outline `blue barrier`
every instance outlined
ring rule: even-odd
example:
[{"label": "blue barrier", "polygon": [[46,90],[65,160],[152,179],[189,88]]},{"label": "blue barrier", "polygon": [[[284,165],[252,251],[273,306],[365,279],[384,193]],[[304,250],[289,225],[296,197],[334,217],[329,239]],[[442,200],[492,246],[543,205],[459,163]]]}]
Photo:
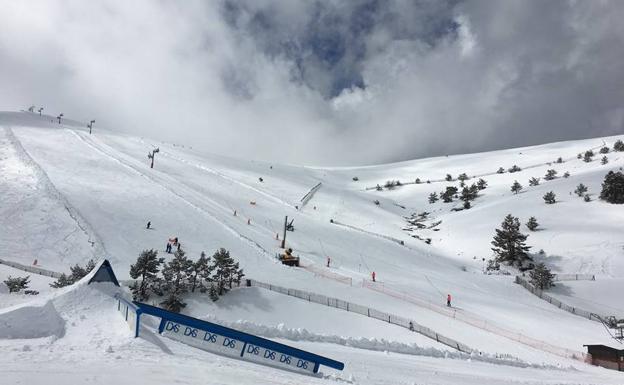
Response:
[{"label": "blue barrier", "polygon": [[140,315],[142,314],[142,310],[135,305],[131,302],[125,299],[119,294],[115,294],[114,298],[118,300],[118,310],[122,315],[131,328],[134,332],[135,338],[139,336]]},{"label": "blue barrier", "polygon": [[308,374],[318,373],[319,367],[321,365],[343,371],[344,363],[337,361],[266,339],[209,322],[184,315],[167,311],[163,309],[142,303],[136,302],[134,304],[138,307],[137,318],[137,336],[139,314],[148,314],[161,318],[158,332],[176,340],[207,351],[262,364]]}]

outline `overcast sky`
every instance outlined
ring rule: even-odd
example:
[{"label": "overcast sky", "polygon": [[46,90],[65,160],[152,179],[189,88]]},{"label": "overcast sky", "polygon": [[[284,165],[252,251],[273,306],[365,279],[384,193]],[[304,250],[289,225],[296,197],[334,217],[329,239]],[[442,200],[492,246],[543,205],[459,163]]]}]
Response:
[{"label": "overcast sky", "polygon": [[67,117],[98,120],[95,126],[190,145],[210,152],[293,163],[348,165],[376,163],[624,133],[624,1],[417,1],[399,0],[369,1],[221,0],[191,1],[18,1],[0,0],[0,110],[18,110],[34,104],[53,114],[64,112]]}]

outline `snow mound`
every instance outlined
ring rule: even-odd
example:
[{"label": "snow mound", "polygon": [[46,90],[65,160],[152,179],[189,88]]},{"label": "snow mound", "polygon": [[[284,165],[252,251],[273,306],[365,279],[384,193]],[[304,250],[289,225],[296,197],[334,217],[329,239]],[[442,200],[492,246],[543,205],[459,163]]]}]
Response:
[{"label": "snow mound", "polygon": [[7,339],[31,339],[51,336],[62,337],[65,333],[65,321],[59,314],[52,301],[48,301],[42,306],[27,306],[19,307],[13,310],[0,315],[0,338]]}]

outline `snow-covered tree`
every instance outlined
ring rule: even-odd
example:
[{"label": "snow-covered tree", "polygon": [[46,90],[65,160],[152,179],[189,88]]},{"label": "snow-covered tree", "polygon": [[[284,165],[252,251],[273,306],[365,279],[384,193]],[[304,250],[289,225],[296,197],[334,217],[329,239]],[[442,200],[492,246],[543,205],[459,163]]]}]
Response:
[{"label": "snow-covered tree", "polygon": [[465,173],[463,173],[459,175],[457,179],[462,182],[463,182],[469,179],[468,175]]},{"label": "snow-covered tree", "polygon": [[567,170],[563,175],[564,178],[569,178],[570,176],[570,174]]},{"label": "snow-covered tree", "polygon": [[574,191],[574,193],[580,197],[584,195],[588,190],[587,186],[586,186],[582,183],[580,183],[576,188]]},{"label": "snow-covered tree", "polygon": [[529,181],[529,185],[532,186],[538,186],[540,183],[540,178],[532,177]]},{"label": "snow-covered tree", "polygon": [[216,287],[217,293],[220,296],[232,288],[232,284],[235,283],[239,284],[244,275],[243,271],[230,255],[229,251],[221,247],[212,257],[213,262],[212,266],[213,274],[213,281]]},{"label": "snow-covered tree", "polygon": [[591,202],[591,198],[589,194],[586,194],[583,199],[584,199],[585,202]]},{"label": "snow-covered tree", "polygon": [[624,142],[621,140],[617,140],[614,144],[613,148],[614,150],[619,152],[624,151]]},{"label": "snow-covered tree", "polygon": [[595,153],[591,150],[589,150],[584,153],[583,160],[585,162],[591,162],[593,158],[594,154]]},{"label": "snow-covered tree", "polygon": [[552,180],[556,178],[557,172],[557,171],[553,169],[548,169],[544,177],[545,180]]},{"label": "snow-covered tree", "polygon": [[452,181],[453,179],[451,174],[447,174],[445,178],[446,181]]},{"label": "snow-covered tree", "polygon": [[430,194],[428,198],[429,203],[434,203],[439,200],[438,195],[436,192],[434,192]]},{"label": "snow-covered tree", "polygon": [[158,280],[158,275],[160,267],[164,262],[164,258],[158,258],[158,253],[156,250],[150,249],[141,252],[135,264],[131,265],[130,270],[130,277],[139,281],[135,281],[130,288],[133,294],[133,300],[143,302],[149,299],[151,292]]},{"label": "snow-covered tree", "polygon": [[58,279],[57,277],[57,280],[50,284],[50,287],[55,288],[59,288],[71,285],[75,282],[73,280],[71,277],[64,273],[62,273]]},{"label": "snow-covered tree", "polygon": [[187,278],[188,278],[187,273],[192,262],[185,255],[185,253],[181,248],[175,252],[174,257],[170,262],[166,263],[162,271],[162,273],[164,280],[166,294],[166,298],[163,302],[159,303],[166,309],[173,312],[179,312],[187,305],[182,300],[182,295],[188,291]]},{"label": "snow-covered tree", "polygon": [[562,157],[558,157],[556,161],[554,162],[559,164],[563,163],[563,161]]},{"label": "snow-covered tree", "polygon": [[443,191],[440,195],[440,196],[445,203],[449,203],[453,201],[453,198],[458,191],[457,187],[453,186],[447,186],[445,191]]},{"label": "snow-covered tree", "polygon": [[548,192],[543,196],[543,198],[546,204],[554,204],[556,201],[556,196],[554,192],[552,191]]},{"label": "snow-covered tree", "polygon": [[553,282],[554,276],[548,268],[542,263],[538,263],[535,267],[529,274],[530,276],[530,283],[535,287],[541,290],[546,290],[553,286]]},{"label": "snow-covered tree", "polygon": [[507,170],[511,173],[518,172],[522,170],[519,166],[515,165],[512,166],[512,167]]},{"label": "snow-covered tree", "polygon": [[483,190],[487,188],[487,181],[481,178],[477,181],[477,186],[479,190]]},{"label": "snow-covered tree", "polygon": [[527,228],[531,231],[535,231],[539,225],[536,218],[532,216],[531,216],[526,224]]},{"label": "snow-covered tree", "polygon": [[610,151],[609,147],[605,146],[603,147],[598,151],[602,154],[608,154]]},{"label": "snow-covered tree", "polygon": [[9,275],[7,279],[3,281],[6,286],[8,287],[9,291],[9,293],[18,292],[27,289],[30,282],[29,281],[29,276],[23,277],[12,277]]},{"label": "snow-covered tree", "polygon": [[522,267],[526,261],[532,260],[527,253],[530,247],[525,244],[527,236],[520,232],[520,220],[510,214],[505,217],[500,229],[495,229],[496,233],[491,243],[494,247],[492,249],[496,256],[496,261],[500,263],[506,263]]},{"label": "snow-covered tree", "polygon": [[511,191],[515,194],[516,194],[522,190],[522,186],[517,180],[512,184],[511,189]]},{"label": "snow-covered tree", "polygon": [[499,167],[498,171],[497,169],[497,174],[503,174],[505,171],[503,167]]},{"label": "snow-covered tree", "polygon": [[210,280],[211,273],[210,264],[211,258],[206,256],[205,252],[202,251],[198,260],[190,264],[187,273],[190,285],[191,292],[195,292],[195,290],[199,285],[200,291],[205,290],[203,285],[202,280]]},{"label": "snow-covered tree", "polygon": [[604,180],[602,184],[602,189],[600,194],[600,198],[610,203],[619,204],[624,203],[624,174],[621,172],[617,172],[609,171],[606,175]]},{"label": "snow-covered tree", "polygon": [[604,165],[608,163],[608,158],[607,156],[603,156],[601,159],[601,164]]}]

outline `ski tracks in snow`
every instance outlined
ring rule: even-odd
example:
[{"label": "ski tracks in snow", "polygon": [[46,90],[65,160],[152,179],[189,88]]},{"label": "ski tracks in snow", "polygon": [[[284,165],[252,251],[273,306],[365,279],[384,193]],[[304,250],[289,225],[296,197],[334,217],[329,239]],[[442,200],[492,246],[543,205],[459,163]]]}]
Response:
[{"label": "ski tracks in snow", "polygon": [[[118,151],[103,143],[97,143],[91,138],[84,137],[84,134],[72,130],[68,130],[74,135],[87,145],[99,153],[111,159],[125,168],[142,177],[166,191],[172,194],[189,206],[202,213],[236,237],[242,240],[255,250],[274,261],[274,256],[256,241],[240,233],[234,228],[220,220],[217,216],[200,205],[205,205],[215,207],[219,210],[229,213],[229,209],[207,198],[198,192],[186,186],[182,187],[178,181],[170,177],[150,175],[143,172],[140,167],[134,164],[136,161],[133,159],[123,159],[124,154],[114,154]],[[194,203],[191,199],[199,201],[200,203]],[[168,186],[176,185],[176,189]],[[194,197],[189,199],[189,195]]]}]

